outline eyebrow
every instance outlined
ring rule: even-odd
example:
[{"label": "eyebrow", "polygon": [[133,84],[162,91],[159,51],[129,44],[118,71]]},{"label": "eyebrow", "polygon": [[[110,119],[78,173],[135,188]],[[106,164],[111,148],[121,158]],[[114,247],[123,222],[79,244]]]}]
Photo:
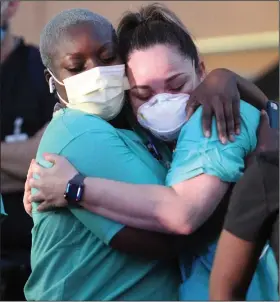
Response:
[{"label": "eyebrow", "polygon": [[[146,85],[137,85],[133,86],[130,90],[137,89],[150,89],[150,86]],[[180,74],[176,74],[170,77],[166,80],[164,81],[169,82],[170,82],[174,79],[182,75],[187,75],[184,73],[178,73]]]},{"label": "eyebrow", "polygon": [[176,74],[170,77],[165,81],[168,82],[169,82],[178,77],[182,75],[186,75],[186,73],[180,73]]}]

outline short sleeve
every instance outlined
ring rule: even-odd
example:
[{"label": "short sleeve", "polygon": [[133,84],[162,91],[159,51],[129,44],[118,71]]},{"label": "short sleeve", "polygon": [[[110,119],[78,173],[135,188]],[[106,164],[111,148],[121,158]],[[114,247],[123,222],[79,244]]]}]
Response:
[{"label": "short sleeve", "polygon": [[[61,155],[66,157],[75,167],[81,173],[89,177],[96,177],[137,184],[142,183],[147,178],[156,183],[157,178],[153,171],[143,162],[139,158],[136,154],[132,152],[118,134],[117,130],[105,122],[100,120],[99,124],[96,128],[86,132],[73,140],[62,150]],[[107,245],[111,240],[124,226],[120,224],[90,212],[81,208],[70,208],[71,212],[77,218],[93,233]]]},{"label": "short sleeve", "polygon": [[252,106],[242,101],[241,102],[240,108],[241,112],[241,134],[235,137],[235,141],[223,145],[219,140],[215,119],[213,119],[212,126],[212,135],[209,139],[204,136],[202,126],[202,107],[199,107],[188,123],[185,124],[181,131],[173,157],[172,163],[166,179],[166,184],[170,186],[195,177],[201,174],[206,174],[216,176],[221,180],[227,182],[236,182],[242,176],[244,168],[244,157],[255,149],[257,142],[257,129],[260,117],[260,112]]},{"label": "short sleeve", "polygon": [[262,231],[267,229],[264,226],[269,215],[269,211],[267,206],[264,185],[262,178],[261,170],[257,162],[256,162],[247,169],[244,175],[234,188],[230,201],[229,207],[224,226],[225,229],[236,236],[244,240],[253,241],[262,235]]}]

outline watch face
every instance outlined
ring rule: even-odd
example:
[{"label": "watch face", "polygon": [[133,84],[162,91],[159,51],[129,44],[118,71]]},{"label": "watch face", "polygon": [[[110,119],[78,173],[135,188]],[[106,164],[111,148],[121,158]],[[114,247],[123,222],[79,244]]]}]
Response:
[{"label": "watch face", "polygon": [[82,186],[77,184],[75,184],[71,183],[73,184],[68,184],[66,190],[65,194],[65,198],[69,201],[74,201],[79,202],[81,200],[82,190]]}]

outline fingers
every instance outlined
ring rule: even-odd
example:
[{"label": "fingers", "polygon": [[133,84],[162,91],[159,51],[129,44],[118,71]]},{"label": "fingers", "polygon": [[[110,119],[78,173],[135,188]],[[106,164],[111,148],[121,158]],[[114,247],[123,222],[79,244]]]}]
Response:
[{"label": "fingers", "polygon": [[265,133],[268,133],[266,132],[270,129],[269,118],[267,112],[264,110],[261,111],[259,126],[257,131],[257,135],[260,136],[262,136],[262,132],[265,137]]},{"label": "fingers", "polygon": [[205,137],[209,138],[211,136],[212,120],[213,116],[213,112],[210,106],[209,106],[205,104],[203,107],[202,112],[202,124]]},{"label": "fingers", "polygon": [[194,96],[190,96],[189,100],[187,101],[186,110],[186,121],[190,121],[189,120],[194,113],[198,107],[199,105],[196,101],[196,97]]},{"label": "fingers", "polygon": [[60,157],[59,155],[48,153],[44,153],[43,156],[45,160],[50,162],[54,164],[55,164],[55,163]]},{"label": "fingers", "polygon": [[41,175],[42,177],[44,170],[47,168],[44,168],[41,166],[35,161],[32,164],[31,169],[32,173],[33,173],[40,177]]},{"label": "fingers", "polygon": [[29,196],[31,196],[31,194],[29,194],[26,192],[25,191],[23,200],[24,208],[25,210],[28,215],[32,216],[32,204],[31,204]]},{"label": "fingers", "polygon": [[223,105],[224,104],[219,101],[216,101],[216,105],[214,107],[216,119],[217,128],[219,137],[219,141],[220,140],[222,144],[226,144],[227,142],[226,122],[225,118],[225,114]]},{"label": "fingers", "polygon": [[28,204],[24,204],[24,208],[27,214],[32,217],[32,204],[30,203],[26,203]]},{"label": "fingers", "polygon": [[34,188],[40,190],[42,186],[41,180],[39,179],[31,178],[29,181],[29,185],[27,185],[31,188]]},{"label": "fingers", "polygon": [[240,97],[239,99],[233,102],[232,108],[233,112],[234,124],[235,134],[238,135],[240,134],[241,130],[241,124],[240,107]]},{"label": "fingers", "polygon": [[44,201],[44,197],[42,193],[39,191],[37,192],[36,193],[31,195],[30,198],[30,203],[34,202],[38,203],[42,203]]},{"label": "fingers", "polygon": [[234,122],[234,117],[233,113],[232,104],[228,102],[226,102],[224,107],[226,122],[227,136],[229,139],[229,140],[233,142],[235,140],[234,133],[235,135]]},{"label": "fingers", "polygon": [[267,124],[269,127],[270,122],[269,117],[266,111],[267,110],[261,110],[261,118],[260,122],[263,123]]},{"label": "fingers", "polygon": [[38,206],[37,211],[42,212],[50,210],[53,210],[55,207],[47,202],[46,200],[45,202],[43,202]]}]

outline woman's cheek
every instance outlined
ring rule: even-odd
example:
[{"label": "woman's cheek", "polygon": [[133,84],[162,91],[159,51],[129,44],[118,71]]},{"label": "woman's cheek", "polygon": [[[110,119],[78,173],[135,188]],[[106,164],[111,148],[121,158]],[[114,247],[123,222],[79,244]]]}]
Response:
[{"label": "woman's cheek", "polygon": [[129,101],[131,105],[133,112],[136,117],[138,109],[140,107],[143,102],[142,102],[136,97],[132,95],[134,94],[129,93]]}]

